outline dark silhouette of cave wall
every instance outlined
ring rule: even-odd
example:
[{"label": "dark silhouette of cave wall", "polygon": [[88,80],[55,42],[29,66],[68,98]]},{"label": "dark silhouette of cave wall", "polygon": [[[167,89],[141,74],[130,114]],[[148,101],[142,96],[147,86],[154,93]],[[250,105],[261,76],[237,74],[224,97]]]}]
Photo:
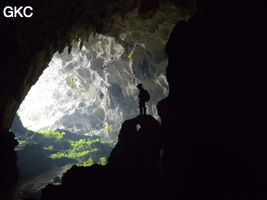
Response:
[{"label": "dark silhouette of cave wall", "polygon": [[[0,169],[0,174],[1,199],[6,199],[11,187],[16,181],[18,174],[16,168],[16,155],[13,148],[18,144],[9,130],[16,112],[20,104],[33,84],[37,81],[42,72],[46,67],[53,55],[57,51],[61,52],[67,45],[71,50],[71,42],[76,39],[80,38],[84,40],[93,32],[113,35],[109,32],[112,25],[114,15],[120,15],[122,19],[131,10],[140,8],[139,13],[141,18],[145,19],[151,16],[156,11],[158,6],[165,5],[184,6],[188,9],[193,9],[192,5],[193,0],[188,5],[188,1],[179,0],[154,1],[151,5],[146,1],[128,0],[130,1],[116,0],[112,1],[104,0],[95,1],[91,0],[83,0],[79,1],[67,0],[57,0],[59,1],[45,0],[36,1],[32,0],[24,1],[1,1],[0,4],[1,13],[0,18],[0,25],[1,29],[0,34],[1,48],[0,53],[1,57],[0,62],[0,75],[1,79],[0,90],[0,140],[1,144],[0,153],[0,158],[1,162]],[[34,14],[32,18],[4,18],[2,14],[3,8],[8,5],[11,6],[26,6],[31,5],[34,9]],[[10,180],[9,184],[5,180]],[[113,36],[117,36],[115,32]]]},{"label": "dark silhouette of cave wall", "polygon": [[266,17],[266,2],[214,1],[209,0],[204,12],[200,12],[187,23],[180,23],[173,31],[167,45],[167,52],[169,60],[167,71],[167,76],[170,87],[170,95],[157,105],[162,119],[165,136],[165,152],[164,159],[167,181],[166,192],[170,199],[266,199],[266,193],[267,163],[266,158],[267,148],[266,143],[267,139],[266,125],[267,99],[266,95],[267,83],[265,68],[266,64],[266,31],[264,26]]},{"label": "dark silhouette of cave wall", "polygon": [[129,12],[135,9],[139,9],[140,18],[147,18],[146,14],[152,11],[155,12],[158,6],[184,6],[189,10],[194,10],[193,4],[194,0],[189,5],[187,1],[179,0],[154,1],[151,5],[144,1],[131,0],[127,1],[117,0],[113,1],[101,0],[98,1],[86,0],[79,1],[65,0],[54,1],[50,0],[42,0],[38,1],[29,0],[17,3],[16,1],[9,2],[1,1],[0,6],[2,12],[4,7],[8,5],[13,6],[22,6],[31,5],[34,9],[34,13],[32,18],[4,18],[2,14],[0,23],[1,27],[1,42],[2,46],[1,53],[1,72],[2,78],[0,102],[0,130],[7,130],[10,128],[15,112],[31,87],[36,82],[56,51],[62,52],[65,47],[71,48],[71,42],[76,39],[86,40],[92,32],[111,35],[117,38],[119,33],[111,32],[112,25],[117,21],[113,16],[118,15],[122,18]]},{"label": "dark silhouette of cave wall", "polygon": [[[158,106],[164,129],[164,162],[166,177],[166,194],[170,197],[185,199],[190,199],[203,196],[207,199],[260,199],[260,195],[264,195],[267,174],[266,151],[266,77],[264,69],[266,65],[266,33],[265,28],[266,6],[264,1],[223,1],[208,1],[206,12],[194,17],[190,22],[180,24],[175,28],[167,45],[167,50],[169,61],[167,75],[170,86],[170,94],[168,98],[160,102]],[[137,6],[137,1],[93,1],[46,1],[27,2],[41,12],[36,12],[36,17],[28,20],[20,19],[1,19],[0,24],[1,51],[0,68],[1,81],[0,88],[0,123],[1,195],[6,194],[16,179],[16,156],[13,150],[16,142],[8,131],[18,107],[30,88],[37,80],[56,50],[63,50],[76,36],[86,38],[89,34],[88,30],[104,33],[108,32],[108,24],[111,15],[116,12],[124,14],[133,8]],[[180,1],[160,1],[179,5]],[[144,4],[142,8],[155,9]],[[1,10],[6,4],[1,1]]]}]

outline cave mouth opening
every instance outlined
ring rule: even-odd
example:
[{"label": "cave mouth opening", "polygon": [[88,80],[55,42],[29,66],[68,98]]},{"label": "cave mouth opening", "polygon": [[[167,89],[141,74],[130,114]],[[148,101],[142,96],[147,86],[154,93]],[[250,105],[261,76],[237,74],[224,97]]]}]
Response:
[{"label": "cave mouth opening", "polygon": [[[122,34],[119,39],[99,34],[91,34],[87,42],[73,41],[71,49],[65,48],[63,52],[56,52],[47,67],[43,72],[22,103],[13,122],[12,129],[18,139],[20,144],[17,149],[18,159],[18,165],[22,179],[32,180],[23,185],[23,191],[28,183],[41,188],[31,188],[29,192],[38,191],[52,179],[54,184],[58,184],[63,173],[74,164],[81,166],[90,166],[94,163],[105,165],[110,152],[114,146],[123,121],[136,117],[139,113],[137,84],[143,83],[144,87],[149,91],[151,98],[147,105],[148,113],[158,119],[156,106],[158,101],[168,96],[168,85],[165,74],[167,64],[167,57],[161,57],[160,64],[163,68],[153,67],[154,62],[151,51],[142,43],[125,41],[126,34]],[[35,178],[41,175],[43,183]],[[38,184],[31,184],[37,180]],[[163,51],[165,45],[161,44]]]},{"label": "cave mouth opening", "polygon": [[23,125],[28,129],[34,131],[65,130],[76,134],[92,136],[96,135],[108,141],[117,139],[118,132],[121,124],[124,120],[132,118],[138,115],[138,90],[135,86],[142,82],[145,87],[152,94],[150,102],[147,103],[148,113],[158,119],[156,105],[159,100],[166,97],[168,93],[168,83],[164,74],[156,72],[151,66],[149,58],[141,54],[147,54],[145,45],[140,43],[124,44],[124,46],[111,37],[98,34],[89,36],[88,41],[82,44],[80,40],[72,43],[72,49],[65,48],[62,53],[56,52],[48,66],[44,71],[35,85],[31,89],[17,112]]}]

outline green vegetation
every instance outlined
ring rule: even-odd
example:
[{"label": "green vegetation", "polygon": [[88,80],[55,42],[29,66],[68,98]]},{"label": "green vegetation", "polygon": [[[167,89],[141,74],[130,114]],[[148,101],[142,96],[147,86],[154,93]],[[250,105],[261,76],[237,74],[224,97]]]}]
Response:
[{"label": "green vegetation", "polygon": [[112,125],[108,125],[107,128],[107,129],[108,132],[112,132],[113,130],[113,126]]},{"label": "green vegetation", "polygon": [[[108,143],[102,140],[98,139],[93,140],[87,139],[81,139],[77,140],[69,140],[70,147],[69,149],[57,152],[50,155],[50,158],[54,159],[65,158],[75,159],[76,160],[78,164],[76,165],[81,166],[90,166],[93,164],[93,160],[92,156],[94,156],[94,153],[100,150],[101,149],[96,148],[92,148],[92,144],[95,143],[108,144]],[[105,165],[106,163],[106,159],[105,157],[101,157],[100,156],[99,161],[102,165]]]},{"label": "green vegetation", "polygon": [[107,163],[107,161],[105,157],[100,157],[99,160],[99,164],[102,165],[106,165]]},{"label": "green vegetation", "polygon": [[[41,144],[40,147],[43,151],[45,155],[55,161],[56,164],[71,165],[75,164],[78,166],[83,166],[85,167],[90,166],[96,163],[103,165],[107,163],[106,155],[108,157],[108,153],[114,145],[115,143],[114,141],[110,142],[99,138],[93,139],[88,136],[83,136],[71,133],[66,133],[62,131],[46,130],[39,130],[29,137],[18,137],[19,144],[23,144],[27,143],[32,144]],[[113,131],[112,125],[106,126],[108,132]]]},{"label": "green vegetation", "polygon": [[61,158],[65,157],[66,158],[71,158],[76,159],[80,158],[89,154],[90,152],[89,150],[80,152],[76,152],[72,150],[69,150],[65,152],[58,152],[53,154],[52,153],[50,157],[55,159],[56,158]]},{"label": "green vegetation", "polygon": [[92,158],[90,157],[89,159],[83,162],[78,162],[77,166],[81,166],[85,167],[92,166],[94,163]]},{"label": "green vegetation", "polygon": [[63,139],[63,137],[65,134],[65,132],[54,131],[50,131],[40,130],[35,133],[37,133],[42,135],[46,138],[56,138],[54,139],[59,140]]},{"label": "green vegetation", "polygon": [[77,43],[78,48],[80,49],[81,47],[81,39],[79,37],[79,41]]},{"label": "green vegetation", "polygon": [[25,140],[18,140],[18,143],[21,145],[27,143]]},{"label": "green vegetation", "polygon": [[45,150],[51,150],[49,151],[53,150],[53,146],[51,145],[43,148]]},{"label": "green vegetation", "polygon": [[70,83],[70,87],[73,89],[76,88],[76,83],[77,79],[76,78],[72,76],[72,77],[69,78]]},{"label": "green vegetation", "polygon": [[81,140],[74,141],[70,140],[70,144],[73,150],[76,151],[80,151],[90,148],[92,143],[94,142],[89,139],[79,139]]},{"label": "green vegetation", "polygon": [[66,173],[73,165],[71,164],[69,164],[62,167],[62,174]]}]

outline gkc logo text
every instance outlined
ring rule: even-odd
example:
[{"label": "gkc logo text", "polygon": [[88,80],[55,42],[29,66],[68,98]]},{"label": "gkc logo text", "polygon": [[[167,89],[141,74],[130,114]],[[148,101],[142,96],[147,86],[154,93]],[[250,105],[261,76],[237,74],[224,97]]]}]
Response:
[{"label": "gkc logo text", "polygon": [[9,18],[15,18],[19,17],[21,18],[26,17],[24,18],[29,18],[33,16],[33,8],[30,6],[18,6],[20,7],[14,6],[7,6],[3,9],[3,13],[4,17]]}]

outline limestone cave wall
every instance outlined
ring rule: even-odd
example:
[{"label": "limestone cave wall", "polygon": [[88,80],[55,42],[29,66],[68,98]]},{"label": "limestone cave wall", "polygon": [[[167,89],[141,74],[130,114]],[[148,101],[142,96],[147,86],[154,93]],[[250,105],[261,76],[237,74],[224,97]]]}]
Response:
[{"label": "limestone cave wall", "polygon": [[[266,16],[266,3],[256,3],[225,0],[227,1],[209,1],[206,15],[199,14],[187,23],[181,23],[174,30],[168,43],[167,50],[169,61],[167,75],[170,86],[170,95],[158,105],[165,134],[164,165],[166,176],[166,189],[167,199],[194,199],[202,197],[206,199],[267,199],[261,197],[266,189],[266,123],[266,78],[264,72],[261,68],[266,66],[266,33],[264,29]],[[110,34],[110,25],[116,21],[113,16],[118,13],[118,19],[122,20],[132,11],[139,6],[139,12],[141,18],[146,18],[157,12],[158,8],[164,5],[180,5],[181,1],[161,1],[150,4],[143,1],[138,5],[137,1],[128,1],[124,3],[118,0],[109,4],[108,1],[83,1],[77,2],[65,0],[56,2],[48,1],[40,1],[36,6],[40,11],[36,18],[27,21],[19,20],[8,21],[1,19],[1,27],[5,27],[5,31],[1,31],[2,46],[1,73],[2,79],[0,105],[0,117],[1,133],[9,128],[16,110],[30,87],[37,79],[56,50],[63,50],[75,37],[87,38],[86,34],[92,31]],[[2,141],[10,148],[12,137],[6,139],[2,137]],[[14,159],[5,157],[7,165],[14,166]],[[6,155],[7,151],[1,150],[1,155]]]},{"label": "limestone cave wall", "polygon": [[[62,52],[66,46],[70,48],[73,41],[81,39],[81,43],[87,39],[91,33],[99,33],[112,36],[117,38],[121,32],[129,31],[133,33],[129,40],[140,39],[146,40],[145,36],[136,30],[146,26],[150,31],[159,30],[159,39],[167,41],[169,33],[178,21],[188,20],[195,10],[194,1],[176,0],[155,1],[133,0],[126,1],[120,0],[109,1],[105,0],[94,1],[88,0],[75,1],[71,0],[61,0],[57,1],[43,0],[38,1],[28,0],[19,3],[14,1],[11,2],[1,1],[0,4],[1,11],[7,5],[13,6],[30,5],[34,8],[34,17],[30,18],[5,18],[1,14],[0,25],[1,29],[0,33],[1,45],[0,73],[1,77],[0,92],[0,135],[1,147],[0,151],[1,167],[1,194],[4,199],[9,197],[11,186],[15,184],[18,173],[16,167],[16,155],[13,149],[18,144],[9,130],[17,109],[31,87],[38,79],[56,51]],[[157,23],[151,23],[151,16],[157,16]],[[160,25],[166,21],[169,22],[164,26]],[[144,24],[140,26],[139,22],[144,22]]]},{"label": "limestone cave wall", "polygon": [[[125,2],[120,0],[112,1],[95,1],[85,0],[76,2],[69,0],[65,1],[29,1],[22,3],[25,5],[31,5],[34,9],[34,17],[30,18],[1,18],[1,35],[2,45],[5,47],[2,49],[1,70],[1,75],[3,79],[1,89],[1,97],[0,118],[1,130],[9,130],[16,111],[19,105],[31,87],[36,81],[49,62],[56,51],[62,52],[67,45],[71,48],[72,41],[80,38],[83,40],[88,39],[90,34],[95,32],[110,35],[117,37],[122,32],[129,31],[140,28],[135,22],[141,19],[145,20],[159,11],[159,22],[165,20],[165,16],[170,12],[176,14],[173,16],[169,16],[173,22],[186,19],[192,12],[190,8],[190,4],[186,3],[186,7],[181,7],[184,1],[166,1],[154,3],[143,3],[146,1],[129,1]],[[169,27],[167,25],[162,31],[162,35],[167,39],[165,33],[173,29],[172,23]],[[5,2],[1,2],[1,8],[7,5]],[[153,30],[153,24],[146,21],[146,23],[151,24]],[[125,18],[128,22],[124,23]],[[148,16],[145,15],[151,12]]]}]

